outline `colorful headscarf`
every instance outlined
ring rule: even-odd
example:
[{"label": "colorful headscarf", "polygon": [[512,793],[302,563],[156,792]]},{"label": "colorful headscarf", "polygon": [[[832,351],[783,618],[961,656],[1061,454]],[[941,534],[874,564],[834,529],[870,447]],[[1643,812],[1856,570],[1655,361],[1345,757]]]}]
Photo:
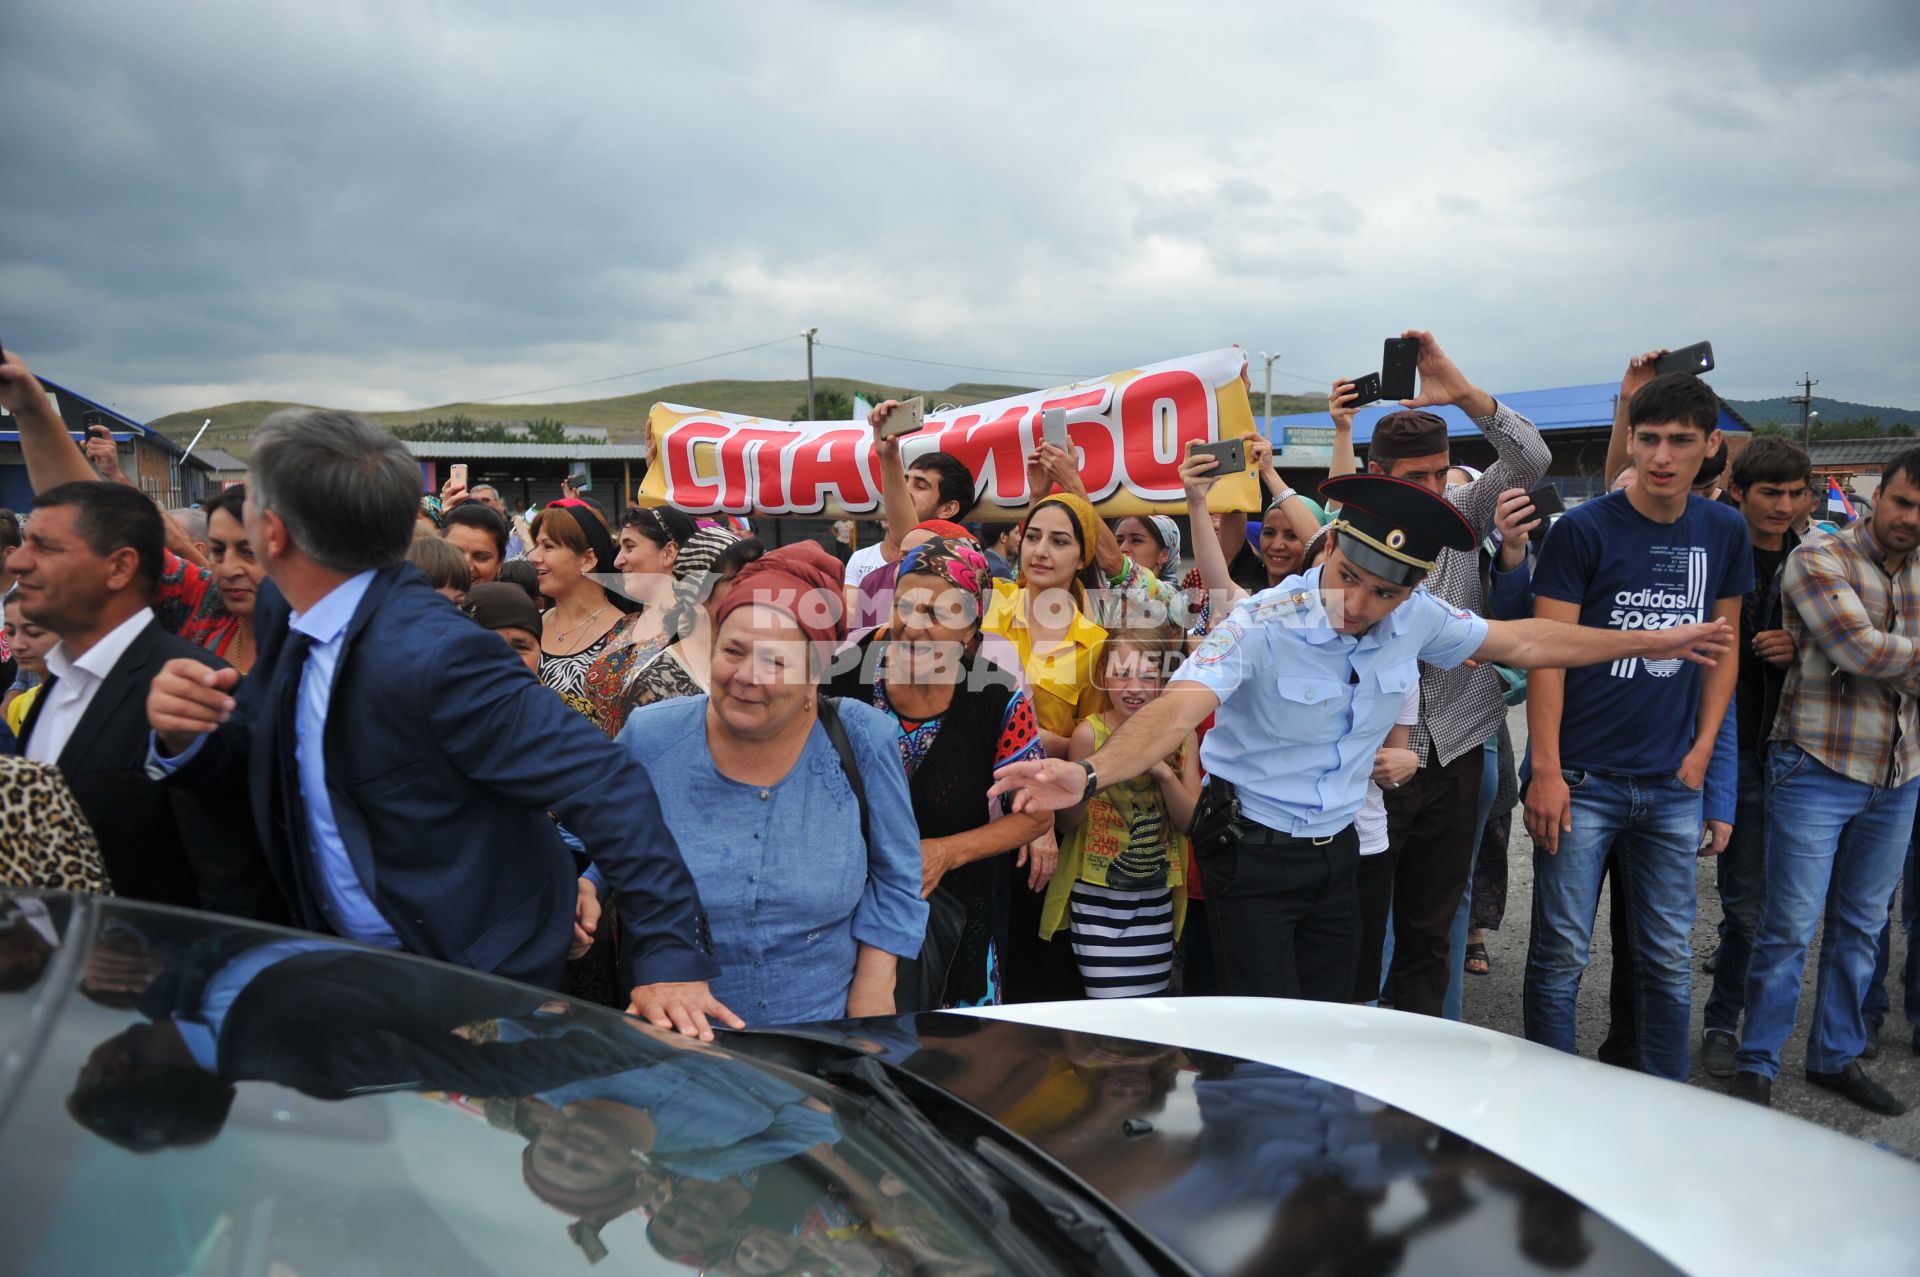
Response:
[{"label": "colorful headscarf", "polygon": [[428,514],[436,528],[444,529],[445,523],[441,499],[435,495],[423,495],[420,500],[420,509]]},{"label": "colorful headscarf", "polygon": [[1171,572],[1176,569],[1181,556],[1182,544],[1182,536],[1177,522],[1170,516],[1154,514],[1146,516],[1146,521],[1154,528],[1163,547],[1167,550],[1169,557],[1166,571]]},{"label": "colorful headscarf", "polygon": [[899,561],[896,582],[911,574],[924,574],[936,576],[969,595],[974,602],[976,619],[983,616],[993,577],[984,555],[971,541],[948,538],[935,538],[906,552]]}]

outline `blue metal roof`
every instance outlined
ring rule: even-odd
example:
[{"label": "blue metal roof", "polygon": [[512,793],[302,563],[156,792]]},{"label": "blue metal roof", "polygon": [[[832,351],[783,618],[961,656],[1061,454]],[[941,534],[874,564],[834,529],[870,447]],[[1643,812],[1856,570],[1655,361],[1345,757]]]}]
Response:
[{"label": "blue metal roof", "polygon": [[[1578,429],[1610,428],[1613,418],[1618,382],[1605,382],[1578,386],[1500,394],[1498,400],[1533,421],[1543,434]],[[1333,421],[1329,413],[1319,412],[1256,419],[1267,436],[1282,439],[1275,429],[1332,431]],[[1377,420],[1400,407],[1397,403],[1377,403],[1358,410],[1353,427],[1356,446],[1368,443]],[[1478,438],[1481,433],[1469,417],[1457,408],[1444,406],[1432,410],[1447,422],[1449,438]],[[1720,426],[1723,430],[1744,431],[1749,427],[1722,404]]]},{"label": "blue metal roof", "polygon": [[[162,433],[82,394],[36,374],[43,388],[54,397],[63,419],[72,432],[77,423],[67,410],[69,404],[79,404],[83,412],[87,410],[97,411],[105,416],[117,442],[125,442],[135,437],[179,459],[184,454],[185,448]],[[8,431],[0,441],[18,441],[17,431]],[[74,431],[75,440],[84,440],[82,432]],[[189,464],[198,464],[199,457],[189,458]]]}]

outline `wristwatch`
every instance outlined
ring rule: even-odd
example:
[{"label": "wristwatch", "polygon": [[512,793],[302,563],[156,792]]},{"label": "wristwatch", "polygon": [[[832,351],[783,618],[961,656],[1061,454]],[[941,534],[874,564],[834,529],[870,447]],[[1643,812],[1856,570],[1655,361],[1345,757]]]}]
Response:
[{"label": "wristwatch", "polygon": [[1079,765],[1085,772],[1085,784],[1080,801],[1085,802],[1091,799],[1098,790],[1098,785],[1095,769],[1090,759],[1079,760]]}]

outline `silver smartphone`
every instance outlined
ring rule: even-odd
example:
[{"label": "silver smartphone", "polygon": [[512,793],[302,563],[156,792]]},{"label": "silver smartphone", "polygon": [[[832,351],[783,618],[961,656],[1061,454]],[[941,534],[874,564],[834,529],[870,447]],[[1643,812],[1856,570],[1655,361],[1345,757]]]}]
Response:
[{"label": "silver smartphone", "polygon": [[1066,413],[1064,409],[1053,408],[1043,410],[1043,440],[1070,454],[1071,450],[1067,429]]},{"label": "silver smartphone", "polygon": [[894,438],[919,431],[925,427],[925,400],[922,395],[900,402],[890,411],[877,428],[877,438]]}]

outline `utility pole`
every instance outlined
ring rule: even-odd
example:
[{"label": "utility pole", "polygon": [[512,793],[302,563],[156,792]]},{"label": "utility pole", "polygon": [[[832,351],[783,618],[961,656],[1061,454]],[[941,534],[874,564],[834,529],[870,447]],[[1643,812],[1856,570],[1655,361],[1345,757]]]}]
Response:
[{"label": "utility pole", "polygon": [[813,354],[816,336],[818,328],[809,328],[803,335],[807,349],[807,420],[815,420],[815,396]]},{"label": "utility pole", "polygon": [[1812,379],[1809,373],[1805,373],[1801,385],[1803,392],[1801,396],[1789,397],[1789,402],[1800,406],[1802,418],[1802,444],[1810,449],[1810,429],[1812,416],[1817,415],[1811,411],[1812,396],[1811,391],[1813,386],[1819,384],[1817,379]]},{"label": "utility pole", "polygon": [[1270,431],[1272,414],[1272,380],[1273,364],[1282,357],[1279,353],[1271,354],[1262,351],[1260,355],[1265,364],[1265,416],[1268,420]]}]

